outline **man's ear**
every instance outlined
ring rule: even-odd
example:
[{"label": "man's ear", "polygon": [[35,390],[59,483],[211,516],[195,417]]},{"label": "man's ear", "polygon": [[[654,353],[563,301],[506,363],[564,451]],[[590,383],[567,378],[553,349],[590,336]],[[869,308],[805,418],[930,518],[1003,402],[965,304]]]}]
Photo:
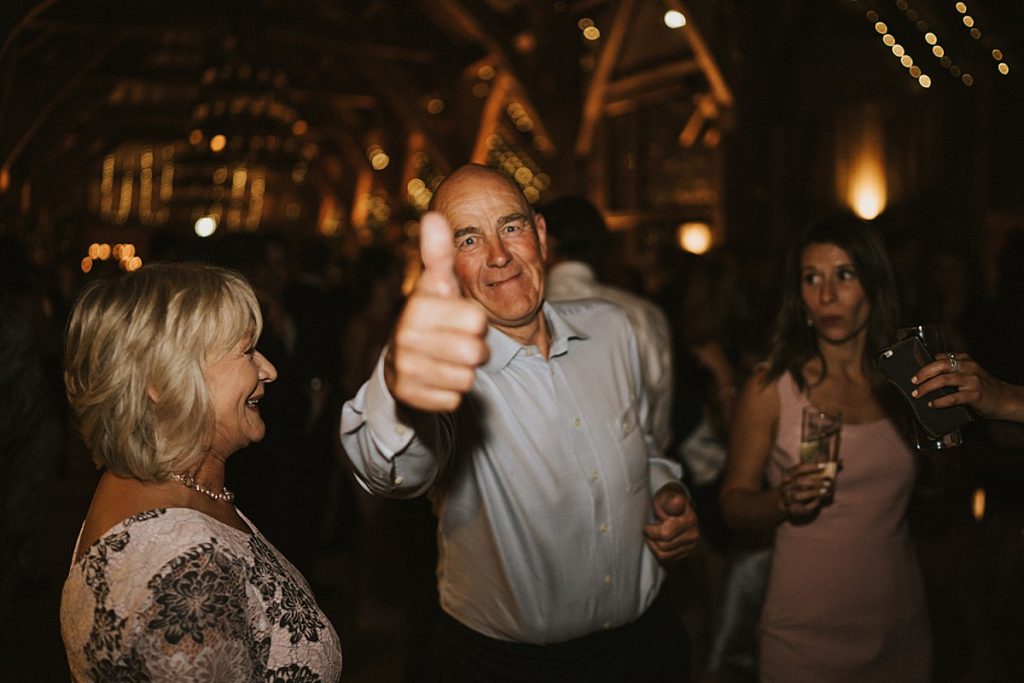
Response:
[{"label": "man's ear", "polygon": [[542,256],[546,263],[548,260],[548,249],[546,223],[544,216],[540,213],[536,213],[534,219],[535,230],[537,234]]}]

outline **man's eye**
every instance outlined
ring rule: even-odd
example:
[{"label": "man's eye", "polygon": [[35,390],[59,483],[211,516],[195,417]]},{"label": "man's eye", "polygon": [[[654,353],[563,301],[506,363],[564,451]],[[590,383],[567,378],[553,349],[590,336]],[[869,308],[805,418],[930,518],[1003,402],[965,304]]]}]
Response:
[{"label": "man's eye", "polygon": [[503,227],[503,232],[507,234],[513,233],[517,232],[521,230],[521,226],[517,224],[509,224]]},{"label": "man's eye", "polygon": [[469,248],[475,245],[477,241],[476,237],[466,237],[457,245],[461,249]]}]

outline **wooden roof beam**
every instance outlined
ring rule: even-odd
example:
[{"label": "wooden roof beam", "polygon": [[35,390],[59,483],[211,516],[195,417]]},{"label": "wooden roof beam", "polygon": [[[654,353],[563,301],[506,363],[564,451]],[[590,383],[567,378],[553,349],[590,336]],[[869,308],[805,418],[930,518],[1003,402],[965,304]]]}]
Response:
[{"label": "wooden roof beam", "polygon": [[623,43],[635,2],[635,0],[621,0],[616,9],[607,40],[600,54],[596,68],[585,98],[581,123],[575,149],[576,155],[584,158],[590,154],[598,122],[601,116],[611,75]]}]

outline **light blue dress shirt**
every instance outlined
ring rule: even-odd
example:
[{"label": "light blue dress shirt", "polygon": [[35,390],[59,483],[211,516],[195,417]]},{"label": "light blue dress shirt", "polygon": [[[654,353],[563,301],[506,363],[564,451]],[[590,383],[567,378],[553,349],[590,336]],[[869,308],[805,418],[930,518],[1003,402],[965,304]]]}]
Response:
[{"label": "light blue dress shirt", "polygon": [[486,338],[492,353],[458,411],[450,414],[410,414],[397,405],[384,384],[382,362],[356,396],[343,407],[341,439],[361,484],[371,493],[407,498],[429,491],[438,517],[438,577],[441,605],[451,616],[475,631],[498,639],[539,644],[559,642],[634,621],[652,604],[665,574],[644,541],[642,525],[653,520],[652,494],[664,485],[681,479],[680,465],[661,456],[650,434],[645,433],[647,407],[635,335],[623,311],[610,303],[589,300],[543,305],[551,338],[550,357],[546,360],[535,346],[524,346],[491,327]]}]

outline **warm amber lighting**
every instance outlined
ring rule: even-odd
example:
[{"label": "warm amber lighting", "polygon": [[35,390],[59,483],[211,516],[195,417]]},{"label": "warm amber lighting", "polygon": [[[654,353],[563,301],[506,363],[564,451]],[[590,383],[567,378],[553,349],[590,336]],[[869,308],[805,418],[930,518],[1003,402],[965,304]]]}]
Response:
[{"label": "warm amber lighting", "polygon": [[979,488],[974,491],[972,498],[972,514],[976,521],[980,521],[984,518],[986,505],[986,494],[985,489]]},{"label": "warm amber lighting", "polygon": [[592,41],[599,39],[601,34],[599,29],[595,26],[590,26],[583,30],[583,34],[586,39]]},{"label": "warm amber lighting", "polygon": [[305,120],[299,119],[292,124],[291,130],[294,135],[300,136],[304,135],[308,130],[308,124]]},{"label": "warm amber lighting", "polygon": [[1009,74],[1009,66],[1005,63],[1000,63],[997,68],[1000,74],[1005,75]]},{"label": "warm amber lighting", "polygon": [[880,21],[875,24],[875,30],[880,34],[886,34],[888,31],[887,25],[883,22]]},{"label": "warm amber lighting", "polygon": [[427,106],[426,106],[428,113],[436,115],[444,111],[445,105],[443,100],[435,97],[430,99],[427,103]]},{"label": "warm amber lighting", "polygon": [[125,269],[130,272],[137,270],[142,267],[142,262],[141,258],[137,256],[134,256],[124,262],[125,264]]},{"label": "warm amber lighting", "polygon": [[966,12],[967,8],[966,3],[962,2],[957,2],[955,5],[955,9],[960,13],[962,14]]},{"label": "warm amber lighting", "polygon": [[94,259],[98,259],[100,252],[100,245],[97,243],[92,243],[88,248],[87,252],[89,258]]},{"label": "warm amber lighting", "polygon": [[0,194],[5,194],[9,188],[10,184],[10,172],[9,167],[5,166],[2,168],[0,168]]},{"label": "warm amber lighting", "polygon": [[842,128],[843,135],[837,153],[837,176],[839,193],[848,207],[862,219],[869,220],[876,218],[885,208],[888,199],[884,157],[883,135],[878,118],[874,114],[872,109],[864,112],[858,112],[855,119]]},{"label": "warm amber lighting", "polygon": [[930,88],[931,84],[931,78],[925,74],[923,74],[918,78],[919,86],[926,88]]},{"label": "warm amber lighting", "polygon": [[87,256],[81,260],[81,269],[83,273],[88,273],[91,271],[93,264],[93,259]]},{"label": "warm amber lighting", "polygon": [[866,220],[871,220],[878,216],[884,208],[886,200],[886,194],[883,174],[880,166],[862,159],[860,164],[854,168],[848,200],[850,207],[857,215]]},{"label": "warm amber lighting", "polygon": [[489,65],[483,65],[478,69],[477,73],[477,77],[483,80],[490,80],[494,78],[496,72],[493,66]]},{"label": "warm amber lighting", "polygon": [[209,144],[210,150],[216,153],[222,151],[226,147],[227,141],[225,136],[221,134],[217,134],[212,137]]},{"label": "warm amber lighting", "polygon": [[592,19],[584,17],[579,20],[577,24],[581,31],[593,26],[595,25]]},{"label": "warm amber lighting", "polygon": [[390,162],[390,157],[382,151],[379,151],[372,156],[370,160],[372,167],[376,170],[382,170],[388,166]]},{"label": "warm amber lighting", "polygon": [[883,42],[886,46],[891,47],[896,44],[896,40],[894,36],[890,34],[886,33],[882,38]]},{"label": "warm amber lighting", "polygon": [[212,216],[204,216],[195,221],[194,229],[197,236],[205,238],[213,235],[217,228],[217,220]]},{"label": "warm amber lighting", "polygon": [[686,25],[686,17],[681,12],[674,10],[669,10],[664,15],[663,19],[666,26],[671,29],[677,29]]},{"label": "warm amber lighting", "polygon": [[195,129],[190,132],[189,136],[189,140],[190,144],[194,145],[198,145],[202,142],[203,138],[203,132],[199,129]]},{"label": "warm amber lighting", "polygon": [[969,28],[974,26],[974,20],[972,16],[966,15],[962,20],[965,26]]},{"label": "warm amber lighting", "polygon": [[110,245],[105,243],[101,243],[98,248],[98,256],[99,260],[106,260],[110,258],[112,250]]},{"label": "warm amber lighting", "polygon": [[903,57],[905,54],[905,50],[902,45],[898,44],[894,44],[891,49],[893,54],[897,57]]},{"label": "warm amber lighting", "polygon": [[712,244],[712,235],[710,227],[707,223],[699,222],[687,222],[678,226],[677,231],[677,240],[681,248],[686,251],[695,254],[702,254],[707,252],[710,248]]},{"label": "warm amber lighting", "polygon": [[966,73],[962,75],[961,79],[964,85],[968,86],[972,86],[974,82],[973,75]]},{"label": "warm amber lighting", "polygon": [[937,42],[937,36],[932,32],[927,32],[924,37],[925,41],[930,45],[935,45]]},{"label": "warm amber lighting", "polygon": [[935,45],[932,49],[933,55],[938,58],[942,58],[944,55],[944,48],[939,45]]}]

